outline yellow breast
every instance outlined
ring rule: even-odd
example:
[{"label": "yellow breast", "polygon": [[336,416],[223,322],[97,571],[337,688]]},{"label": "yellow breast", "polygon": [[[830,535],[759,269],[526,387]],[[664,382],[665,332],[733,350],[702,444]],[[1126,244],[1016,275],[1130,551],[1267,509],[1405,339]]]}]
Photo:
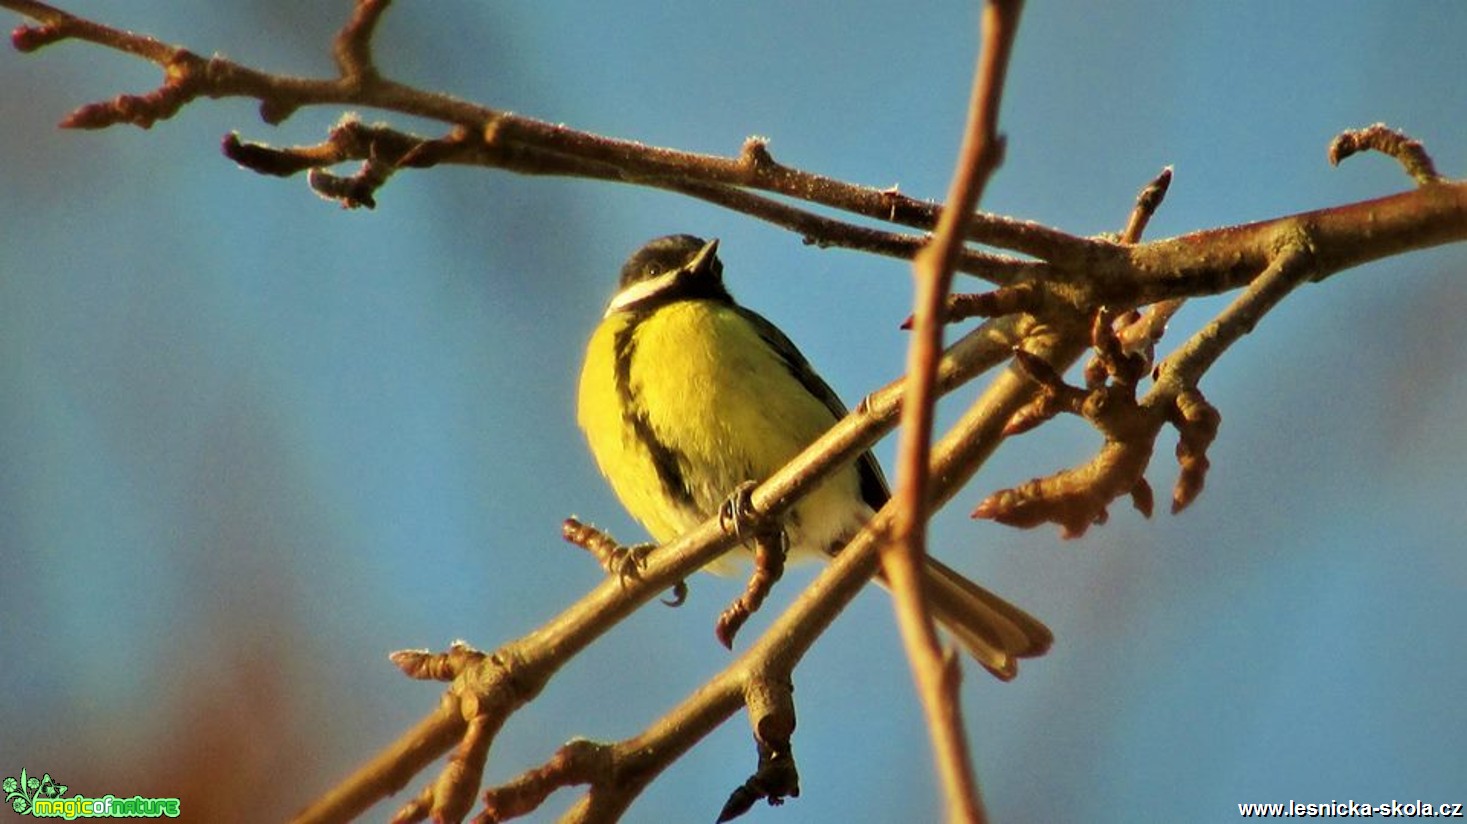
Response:
[{"label": "yellow breast", "polygon": [[[597,462],[625,507],[659,541],[666,541],[711,516],[742,481],[762,481],[835,423],[835,414],[805,388],[749,321],[728,305],[710,301],[683,301],[669,304],[637,319],[632,313],[615,313],[603,321],[591,339],[581,377],[578,419]],[[820,550],[857,528],[869,510],[860,499],[856,470],[851,466],[837,473],[796,507],[785,522],[792,550]]]}]

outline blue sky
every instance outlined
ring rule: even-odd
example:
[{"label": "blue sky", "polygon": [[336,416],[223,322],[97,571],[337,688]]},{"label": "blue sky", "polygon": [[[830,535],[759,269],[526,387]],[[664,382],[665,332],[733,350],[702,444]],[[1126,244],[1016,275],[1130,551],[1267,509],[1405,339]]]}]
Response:
[{"label": "blue sky", "polygon": [[[152,66],[67,43],[27,56],[0,49],[0,657],[0,774],[48,771],[81,792],[174,795],[190,763],[228,765],[256,808],[193,796],[217,820],[286,816],[432,707],[438,689],[400,678],[385,653],[464,639],[489,649],[540,624],[600,579],[597,567],[557,538],[560,519],[577,513],[632,541],[642,537],[597,475],[573,422],[580,353],[626,255],[649,237],[677,231],[720,237],[730,289],[783,327],[849,402],[901,371],[910,277],[901,262],[809,247],[779,229],[658,191],[443,168],[394,177],[373,211],[341,211],[293,181],[244,173],[218,153],[225,132],[274,143],[314,143],[340,112],[308,111],[273,129],[244,101],[202,101],[149,131],[58,132],[53,125],[75,105],[156,84]],[[934,551],[1050,623],[1057,645],[1005,685],[970,667],[963,693],[982,784],[996,821],[1231,820],[1241,801],[1466,801],[1467,583],[1467,452],[1466,251],[1455,247],[1387,260],[1300,290],[1228,354],[1201,384],[1224,417],[1205,494],[1185,515],[1145,521],[1123,505],[1080,541],[968,521],[964,513],[990,491],[1087,459],[1099,442],[1080,422],[1062,421],[1007,446],[934,526]],[[1137,189],[1167,163],[1177,175],[1151,238],[1389,194],[1409,184],[1387,159],[1364,156],[1330,169],[1323,151],[1336,132],[1382,120],[1425,141],[1448,176],[1464,173],[1467,7],[1455,2],[1034,3],[1025,13],[1002,118],[1009,150],[984,207],[1084,234],[1119,229]],[[471,3],[397,3],[383,22],[376,54],[389,76],[574,127],[683,149],[732,154],[748,134],[765,135],[779,161],[848,180],[939,198],[952,168],[975,45],[976,3],[848,4]],[[884,594],[860,597],[797,672],[802,796],[781,809],[755,808],[748,821],[930,821],[940,815],[925,734]],[[726,662],[710,625],[742,582],[700,575],[685,609],[647,608],[575,662],[505,728],[491,756],[490,779],[508,778],[574,735],[611,739],[635,733]],[[69,9],[275,71],[328,72],[327,44],[347,4],[80,2]],[[745,721],[737,717],[662,777],[632,810],[631,821],[709,819],[755,764]],[[1225,305],[1219,297],[1190,305],[1173,324],[1172,345]],[[1160,493],[1175,479],[1166,439],[1148,475]],[[814,571],[796,569],[766,608],[772,615]],[[363,117],[432,132],[430,124],[367,111]],[[532,820],[552,820],[573,797],[561,792]],[[950,421],[977,389],[961,389],[941,409]]]}]

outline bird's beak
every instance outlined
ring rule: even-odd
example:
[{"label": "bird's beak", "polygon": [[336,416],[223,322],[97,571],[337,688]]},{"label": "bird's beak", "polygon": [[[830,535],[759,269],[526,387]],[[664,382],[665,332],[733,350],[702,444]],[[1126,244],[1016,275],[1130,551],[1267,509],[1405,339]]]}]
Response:
[{"label": "bird's beak", "polygon": [[696,255],[687,265],[687,271],[693,274],[705,274],[711,271],[711,264],[716,258],[716,253],[719,243],[719,239],[715,238],[706,242]]}]

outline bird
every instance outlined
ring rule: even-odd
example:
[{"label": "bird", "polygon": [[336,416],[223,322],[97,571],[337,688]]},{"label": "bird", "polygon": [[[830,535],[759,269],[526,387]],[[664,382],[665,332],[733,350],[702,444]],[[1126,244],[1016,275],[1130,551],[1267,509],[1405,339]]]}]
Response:
[{"label": "bird", "polygon": [[[629,257],[621,269],[618,287],[588,343],[579,382],[577,420],[597,465],[623,506],[661,544],[727,510],[731,495],[781,468],[847,414],[845,406],[790,339],[769,320],[736,302],[724,283],[717,241],[676,233],[649,241]],[[1018,659],[1042,655],[1052,645],[1052,633],[1042,622],[929,556],[922,576],[934,618],[986,669],[1004,681],[1017,675]],[[781,524],[790,559],[832,558],[891,496],[878,462],[869,451],[821,482],[787,511]]]}]

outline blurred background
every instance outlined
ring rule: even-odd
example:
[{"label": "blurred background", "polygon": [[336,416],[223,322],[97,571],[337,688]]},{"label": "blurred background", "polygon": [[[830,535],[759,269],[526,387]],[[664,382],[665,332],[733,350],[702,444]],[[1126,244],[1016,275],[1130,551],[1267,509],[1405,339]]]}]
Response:
[{"label": "blurred background", "polygon": [[[277,130],[244,101],[202,101],[149,131],[59,132],[54,124],[79,104],[156,86],[156,68],[94,47],[64,43],[27,56],[0,48],[0,775],[47,772],[77,793],[179,796],[191,821],[287,818],[433,707],[440,688],[400,677],[386,653],[463,639],[490,649],[539,625],[601,580],[597,565],[558,538],[561,518],[577,513],[628,541],[644,539],[599,478],[573,421],[579,357],[625,256],[649,237],[676,231],[718,237],[734,294],[781,325],[849,402],[901,372],[910,287],[904,263],[810,246],[774,227],[658,191],[455,167],[400,174],[380,194],[376,211],[343,211],[290,181],[242,172],[218,153],[225,133],[280,144],[318,142],[340,111],[303,111]],[[1467,557],[1467,345],[1467,247],[1384,260],[1299,291],[1227,355],[1201,385],[1224,416],[1205,493],[1185,515],[1145,521],[1122,501],[1107,525],[1066,543],[1052,527],[1023,532],[965,518],[986,493],[1089,458],[1099,438],[1074,419],[1008,444],[933,528],[936,554],[1049,622],[1058,641],[1007,685],[970,666],[962,692],[984,793],[995,821],[1231,821],[1240,802],[1467,801]],[[1456,2],[1137,2],[1032,5],[1025,12],[1002,117],[1010,148],[983,206],[1085,235],[1121,228],[1137,189],[1168,163],[1177,177],[1148,235],[1155,238],[1385,195],[1410,185],[1391,160],[1367,155],[1330,169],[1324,149],[1338,131],[1384,120],[1424,141],[1447,176],[1467,173],[1466,5]],[[778,161],[854,182],[941,198],[958,139],[976,43],[977,3],[706,4],[440,1],[396,4],[379,27],[377,62],[390,77],[578,128],[675,148],[733,155],[748,134],[766,135]],[[886,596],[873,589],[852,606],[798,671],[800,799],[748,814],[751,822],[936,820],[942,815],[928,745]],[[491,753],[491,782],[535,765],[573,735],[612,740],[636,733],[727,662],[711,623],[743,581],[699,576],[684,609],[647,608],[578,658],[504,728]],[[349,3],[73,1],[69,10],[273,71],[321,75]],[[709,820],[756,765],[746,719],[736,717],[661,777],[630,812],[629,821]],[[752,638],[815,572],[798,568],[744,632]],[[1173,323],[1169,349],[1226,303],[1198,300]],[[1164,500],[1176,475],[1166,434],[1148,476]],[[529,820],[552,821],[576,796],[562,791]],[[368,111],[362,116],[436,135],[438,126]],[[979,388],[958,390],[941,409],[950,422]]]}]

